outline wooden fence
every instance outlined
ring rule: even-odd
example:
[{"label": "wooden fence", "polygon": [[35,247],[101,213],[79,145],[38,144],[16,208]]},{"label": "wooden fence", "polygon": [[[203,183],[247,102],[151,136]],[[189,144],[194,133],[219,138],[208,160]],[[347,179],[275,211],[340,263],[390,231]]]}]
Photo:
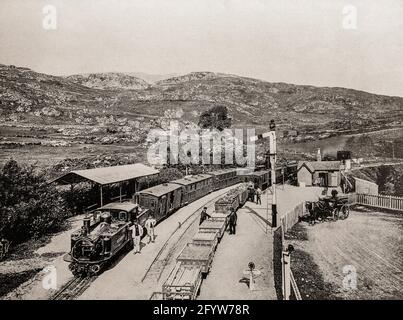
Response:
[{"label": "wooden fence", "polygon": [[280,223],[282,227],[282,231],[283,235],[285,233],[292,228],[295,224],[299,222],[299,217],[303,216],[305,213],[305,202],[302,202],[296,206],[291,210],[289,211],[280,218]]},{"label": "wooden fence", "polygon": [[365,194],[353,193],[348,195],[348,200],[349,204],[358,204],[372,207],[399,211],[403,212],[403,197],[392,196],[386,195],[375,195]]},{"label": "wooden fence", "polygon": [[[273,255],[275,274],[275,286],[279,281],[279,277],[281,280],[281,293],[282,299],[289,300],[292,292],[294,293],[293,297],[297,300],[302,300],[300,292],[292,272],[289,258],[286,264],[284,260],[284,234],[300,221],[300,217],[305,214],[305,202],[302,202],[282,216],[281,215],[279,227],[275,232],[276,233],[273,238],[274,244],[274,257]],[[282,270],[280,273],[278,269]]]}]

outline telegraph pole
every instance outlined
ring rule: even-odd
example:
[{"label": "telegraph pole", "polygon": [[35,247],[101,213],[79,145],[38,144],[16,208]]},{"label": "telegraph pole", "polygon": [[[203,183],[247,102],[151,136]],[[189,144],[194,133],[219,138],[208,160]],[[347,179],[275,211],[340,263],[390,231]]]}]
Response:
[{"label": "telegraph pole", "polygon": [[272,228],[277,227],[277,212],[276,189],[276,138],[275,125],[274,120],[270,120],[270,131],[258,135],[251,138],[251,141],[256,141],[265,138],[269,137],[270,141],[269,149],[269,153],[271,172],[272,196],[273,194],[272,205]]},{"label": "telegraph pole", "polygon": [[272,204],[272,228],[277,227],[277,211],[276,190],[276,140],[275,125],[274,120],[271,120],[270,125],[270,148],[269,152],[271,167],[271,179],[273,195]]}]

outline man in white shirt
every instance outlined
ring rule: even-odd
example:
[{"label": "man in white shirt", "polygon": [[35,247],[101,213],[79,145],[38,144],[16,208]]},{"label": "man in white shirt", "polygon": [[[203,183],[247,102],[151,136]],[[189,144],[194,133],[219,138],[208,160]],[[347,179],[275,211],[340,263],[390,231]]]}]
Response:
[{"label": "man in white shirt", "polygon": [[132,232],[132,236],[134,248],[134,254],[139,253],[140,253],[141,247],[141,238],[143,234],[143,228],[142,226],[138,224],[138,219],[134,220],[133,224],[130,228],[130,229]]},{"label": "man in white shirt", "polygon": [[152,214],[150,214],[145,222],[145,227],[147,231],[148,239],[148,243],[150,243],[150,241],[154,243],[155,234],[154,233],[154,229],[156,224],[156,220],[154,218]]},{"label": "man in white shirt", "polygon": [[258,187],[256,190],[256,202],[257,204],[261,204],[261,198],[262,192],[260,188]]}]

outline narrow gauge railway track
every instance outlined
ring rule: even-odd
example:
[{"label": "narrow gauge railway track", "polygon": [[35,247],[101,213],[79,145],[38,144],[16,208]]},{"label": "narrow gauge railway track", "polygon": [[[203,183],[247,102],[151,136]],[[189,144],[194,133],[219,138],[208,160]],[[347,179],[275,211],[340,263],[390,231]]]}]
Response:
[{"label": "narrow gauge railway track", "polygon": [[51,300],[72,300],[77,297],[81,295],[91,284],[97,277],[98,276],[94,276],[90,277],[75,277],[69,281],[58,291],[51,297]]},{"label": "narrow gauge railway track", "polygon": [[[143,283],[147,280],[155,281],[159,281],[163,273],[165,268],[168,264],[173,255],[178,247],[183,244],[181,240],[185,237],[191,227],[197,220],[199,216],[197,213],[204,207],[208,207],[214,206],[214,201],[225,194],[225,192],[210,200],[208,204],[204,204],[196,209],[193,213],[182,222],[168,238],[147,270],[142,280]],[[179,230],[184,230],[180,233],[178,233]]]}]

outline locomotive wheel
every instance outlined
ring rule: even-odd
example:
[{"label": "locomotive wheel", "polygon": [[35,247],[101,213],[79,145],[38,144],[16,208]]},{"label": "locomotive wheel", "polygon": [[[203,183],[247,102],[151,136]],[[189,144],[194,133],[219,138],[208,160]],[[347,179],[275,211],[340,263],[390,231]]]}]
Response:
[{"label": "locomotive wheel", "polygon": [[92,275],[97,275],[101,270],[101,266],[99,264],[95,264],[91,266],[90,265],[89,272]]}]

